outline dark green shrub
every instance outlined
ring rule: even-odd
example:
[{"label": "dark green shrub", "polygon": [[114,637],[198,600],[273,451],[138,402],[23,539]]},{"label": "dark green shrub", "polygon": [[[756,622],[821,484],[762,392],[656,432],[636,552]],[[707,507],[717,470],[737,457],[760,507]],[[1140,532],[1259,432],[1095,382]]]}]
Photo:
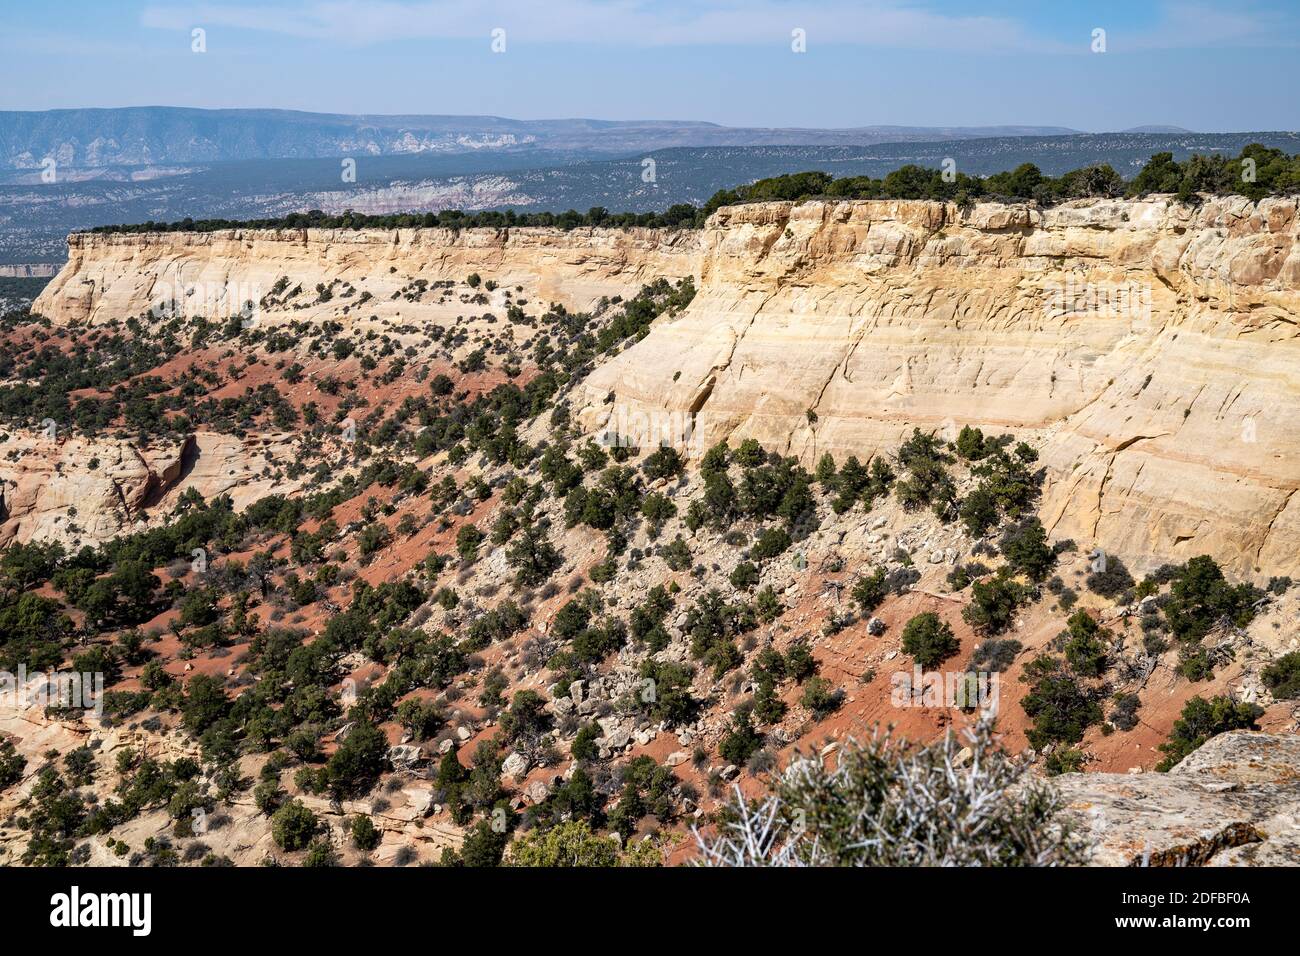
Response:
[{"label": "dark green shrub", "polygon": [[933,612],[923,612],[911,618],[905,626],[902,635],[902,650],[908,654],[924,669],[934,668],[944,661],[956,655],[961,646],[949,625]]},{"label": "dark green shrub", "polygon": [[1137,711],[1140,705],[1140,699],[1137,694],[1130,694],[1122,693],[1116,695],[1110,717],[1111,724],[1121,731],[1129,731],[1138,725]]},{"label": "dark green shrub", "polygon": [[960,456],[968,461],[975,461],[985,456],[988,452],[982,430],[968,425],[962,427],[955,444],[956,450]]},{"label": "dark green shrub", "polygon": [[787,550],[791,544],[790,534],[784,528],[769,528],[760,533],[751,550],[751,557],[756,561],[763,561],[777,556]]},{"label": "dark green shrub", "polygon": [[803,692],[800,699],[801,704],[812,712],[815,719],[822,719],[837,710],[842,704],[844,697],[844,692],[840,689],[833,687],[829,681],[821,677],[811,677],[805,682]]},{"label": "dark green shrub", "polygon": [[751,562],[741,562],[732,572],[729,579],[732,586],[740,590],[748,590],[758,583],[759,576],[758,569]]},{"label": "dark green shrub", "polygon": [[648,481],[678,477],[684,470],[684,464],[679,454],[674,448],[664,445],[648,456],[642,463],[642,470]]},{"label": "dark green shrub", "polygon": [[319,828],[319,822],[315,814],[297,800],[291,800],[280,807],[272,816],[272,835],[275,842],[281,849],[288,851],[298,850],[306,847]]},{"label": "dark green shrub", "polygon": [[852,590],[851,594],[860,607],[864,614],[874,611],[883,601],[890,591],[886,582],[886,572],[882,567],[876,570],[859,578]]},{"label": "dark green shrub", "polygon": [[463,560],[471,561],[476,558],[479,547],[485,536],[478,528],[470,524],[465,524],[458,530],[456,538],[457,551]]},{"label": "dark green shrub", "polygon": [[1180,640],[1195,642],[1205,637],[1214,626],[1222,621],[1237,626],[1245,626],[1254,616],[1253,604],[1259,595],[1250,584],[1229,585],[1217,564],[1210,556],[1198,556],[1190,560],[1177,573],[1172,582],[1168,601],[1164,604],[1163,611],[1171,632]]},{"label": "dark green shrub", "polygon": [[1042,751],[1049,743],[1078,744],[1087,728],[1101,721],[1102,711],[1094,693],[1081,685],[1077,678],[1066,670],[1058,659],[1042,655],[1027,664],[1020,679],[1030,685],[1021,702],[1023,710],[1033,721],[1033,727],[1026,733],[1031,745]]},{"label": "dark green shrub", "polygon": [[386,737],[376,726],[364,721],[357,721],[327,763],[325,769],[329,787],[336,794],[343,797],[359,797],[370,791],[378,779],[385,765],[388,746]]},{"label": "dark green shrub", "polygon": [[1109,630],[1100,626],[1095,619],[1084,610],[1078,610],[1068,619],[1067,629],[1061,636],[1065,658],[1075,672],[1086,677],[1099,677],[1108,667],[1109,643],[1113,636]]},{"label": "dark green shrub", "polygon": [[1262,671],[1261,676],[1265,685],[1276,699],[1294,699],[1300,696],[1300,651],[1285,654],[1270,664]]},{"label": "dark green shrub", "polygon": [[359,849],[367,852],[377,848],[381,838],[381,833],[374,825],[369,816],[362,814],[357,814],[352,817],[349,829],[353,844]]},{"label": "dark green shrub", "polygon": [[1134,578],[1120,559],[1110,555],[1105,555],[1100,559],[1105,562],[1102,568],[1091,572],[1084,581],[1089,590],[1102,596],[1113,599],[1135,587]]},{"label": "dark green shrub", "polygon": [[1046,531],[1038,518],[1031,518],[1006,532],[999,543],[1000,550],[1012,568],[1038,583],[1045,580],[1056,563],[1056,555],[1046,542]]},{"label": "dark green shrub", "polygon": [[1256,721],[1264,713],[1263,708],[1251,703],[1239,702],[1223,695],[1207,700],[1198,696],[1188,700],[1179,719],[1175,722],[1168,741],[1159,747],[1167,756],[1155,767],[1159,771],[1168,771],[1212,737],[1228,731],[1240,729],[1257,729]]},{"label": "dark green shrub", "polygon": [[742,767],[753,754],[761,748],[763,743],[763,736],[754,729],[750,709],[741,707],[733,716],[730,730],[722,739],[719,746],[719,754],[726,762]]},{"label": "dark green shrub", "polygon": [[1001,571],[988,581],[975,581],[972,586],[972,601],[962,611],[963,620],[984,634],[995,635],[1005,631],[1013,624],[1016,611],[1026,597],[1026,590]]}]

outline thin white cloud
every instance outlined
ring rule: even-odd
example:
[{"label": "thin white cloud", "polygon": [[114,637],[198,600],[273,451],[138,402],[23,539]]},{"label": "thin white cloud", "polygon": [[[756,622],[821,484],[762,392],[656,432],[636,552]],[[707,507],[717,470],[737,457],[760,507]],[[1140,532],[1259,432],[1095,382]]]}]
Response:
[{"label": "thin white cloud", "polygon": [[1132,52],[1167,49],[1195,49],[1221,47],[1289,47],[1297,45],[1295,23],[1277,12],[1216,7],[1200,1],[1163,3],[1159,23],[1152,28],[1130,36],[1117,35],[1112,38],[1115,50]]},{"label": "thin white cloud", "polygon": [[464,0],[427,0],[420,2],[337,0],[306,0],[288,5],[216,3],[154,5],[143,10],[142,21],[146,27],[187,30],[195,26],[235,28],[345,44],[363,45],[403,39],[482,39],[486,46],[492,29],[505,28],[508,43],[606,43],[642,46],[733,45],[789,45],[794,28],[805,30],[809,49],[820,43],[883,48],[980,52],[1065,52],[1082,46],[1033,35],[1015,19],[990,16],[950,16],[894,0],[837,0],[815,3],[788,3],[777,0],[697,0],[689,2],[654,3],[643,0],[503,0],[487,3]]}]

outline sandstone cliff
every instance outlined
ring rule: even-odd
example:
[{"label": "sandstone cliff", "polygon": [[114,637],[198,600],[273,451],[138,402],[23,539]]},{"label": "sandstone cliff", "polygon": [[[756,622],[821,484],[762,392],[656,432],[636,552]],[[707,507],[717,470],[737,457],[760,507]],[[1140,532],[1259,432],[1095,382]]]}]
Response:
[{"label": "sandstone cliff", "polygon": [[698,293],[691,307],[589,377],[581,419],[593,430],[667,412],[692,415],[699,449],[724,438],[753,437],[811,463],[825,450],[842,459],[893,450],[914,425],[954,436],[963,423],[1006,430],[1036,442],[1048,471],[1042,517],[1053,534],[1122,554],[1141,565],[1211,552],[1238,572],[1300,572],[1295,545],[1300,529],[1300,254],[1297,200],[1219,199],[1195,209],[1158,197],[1144,202],[1084,200],[1048,210],[985,203],[965,213],[953,206],[926,202],[767,203],[720,210],[700,236]]},{"label": "sandstone cliff", "polygon": [[695,233],[642,229],[471,229],[460,231],[441,229],[399,230],[230,230],[210,233],[76,234],[69,237],[69,262],[33,304],[32,311],[62,323],[125,319],[158,307],[221,318],[236,313],[248,298],[258,302],[283,277],[307,291],[289,314],[294,318],[332,317],[343,301],[309,305],[317,285],[344,281],[371,295],[364,307],[366,315],[420,319],[467,311],[463,304],[441,310],[433,303],[391,298],[413,278],[460,281],[474,271],[506,288],[522,286],[533,301],[586,311],[603,296],[628,295],[657,278],[688,276],[694,264]]},{"label": "sandstone cliff", "polygon": [[[1221,198],[1190,208],[1158,196],[1144,201],[1082,200],[1049,210],[985,203],[966,211],[941,203],[896,201],[768,203],[722,209],[698,232],[592,229],[273,231],[71,237],[69,263],[33,307],[58,322],[96,322],[138,314],[176,290],[198,289],[200,310],[214,289],[265,294],[283,276],[307,290],[341,280],[367,296],[361,315],[429,322],[469,311],[464,302],[392,297],[414,278],[460,280],[475,271],[536,303],[555,302],[581,309],[660,277],[696,276],[699,293],[685,313],[657,324],[648,337],[597,369],[579,390],[577,417],[591,431],[615,428],[644,414],[692,421],[699,450],[723,438],[753,437],[811,463],[824,451],[862,458],[893,449],[914,425],[954,436],[963,423],[1009,431],[1038,445],[1047,476],[1041,515],[1054,536],[1120,554],[1140,567],[1211,552],[1238,574],[1300,573],[1300,466],[1300,218],[1297,200]],[[316,303],[310,293],[267,310],[275,318],[339,318],[340,298]]]},{"label": "sandstone cliff", "polygon": [[73,547],[101,542],[143,526],[151,513],[166,513],[187,489],[193,488],[209,500],[229,493],[237,510],[273,492],[291,491],[299,482],[271,476],[272,466],[290,460],[292,436],[282,435],[243,438],[210,432],[196,432],[175,443],[145,447],[123,438],[53,439],[37,434],[12,434],[0,438],[0,548],[14,541],[57,541]]}]

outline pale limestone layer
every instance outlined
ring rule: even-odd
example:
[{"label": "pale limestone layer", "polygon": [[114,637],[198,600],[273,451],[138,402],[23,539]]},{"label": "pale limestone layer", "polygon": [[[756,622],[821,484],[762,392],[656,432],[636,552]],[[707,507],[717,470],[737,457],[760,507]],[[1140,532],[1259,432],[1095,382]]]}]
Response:
[{"label": "pale limestone layer", "polygon": [[751,437],[812,464],[826,450],[841,460],[892,451],[913,426],[954,435],[964,423],[1014,433],[1038,443],[1048,473],[1042,515],[1054,534],[1120,554],[1141,566],[1212,552],[1237,572],[1300,572],[1300,362],[1300,257],[1296,200],[1218,199],[1193,208],[1158,197],[1145,201],[1080,201],[1050,210],[988,204],[963,214],[953,205],[906,201],[771,203],[721,209],[700,235],[699,293],[689,308],[589,376],[581,396],[579,419],[590,430],[693,415],[695,452],[721,440]]},{"label": "pale limestone layer", "polygon": [[[484,311],[486,306],[468,307],[456,299],[441,308],[433,295],[416,302],[391,297],[414,279],[463,282],[474,271],[508,289],[523,285],[529,299],[577,310],[588,310],[603,296],[632,295],[644,284],[659,278],[688,276],[694,261],[695,233],[645,229],[536,229],[272,230],[230,230],[207,233],[77,234],[69,236],[69,261],[32,306],[32,311],[60,323],[98,322],[135,316],[159,309],[221,318],[238,312],[247,301],[260,302],[284,277],[305,291],[291,302],[303,308],[268,309],[267,320],[336,318],[343,307],[352,303],[365,317],[442,320],[460,313]],[[314,305],[316,285],[348,281],[357,289],[357,296]],[[358,301],[364,291],[373,296],[365,304]]]}]

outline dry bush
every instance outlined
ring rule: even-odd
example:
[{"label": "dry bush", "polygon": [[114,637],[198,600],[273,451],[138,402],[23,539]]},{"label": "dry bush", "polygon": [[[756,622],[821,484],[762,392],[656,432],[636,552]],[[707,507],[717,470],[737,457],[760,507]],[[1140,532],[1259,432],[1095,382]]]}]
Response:
[{"label": "dry bush", "polygon": [[1083,838],[1057,817],[1062,805],[1055,791],[994,742],[991,724],[981,723],[962,740],[951,733],[934,745],[919,748],[878,732],[866,743],[847,741],[833,769],[817,758],[799,757],[772,781],[768,797],[749,803],[738,793],[721,815],[720,834],[709,838],[696,831],[700,866],[1056,866],[1082,864],[1087,853]]}]

